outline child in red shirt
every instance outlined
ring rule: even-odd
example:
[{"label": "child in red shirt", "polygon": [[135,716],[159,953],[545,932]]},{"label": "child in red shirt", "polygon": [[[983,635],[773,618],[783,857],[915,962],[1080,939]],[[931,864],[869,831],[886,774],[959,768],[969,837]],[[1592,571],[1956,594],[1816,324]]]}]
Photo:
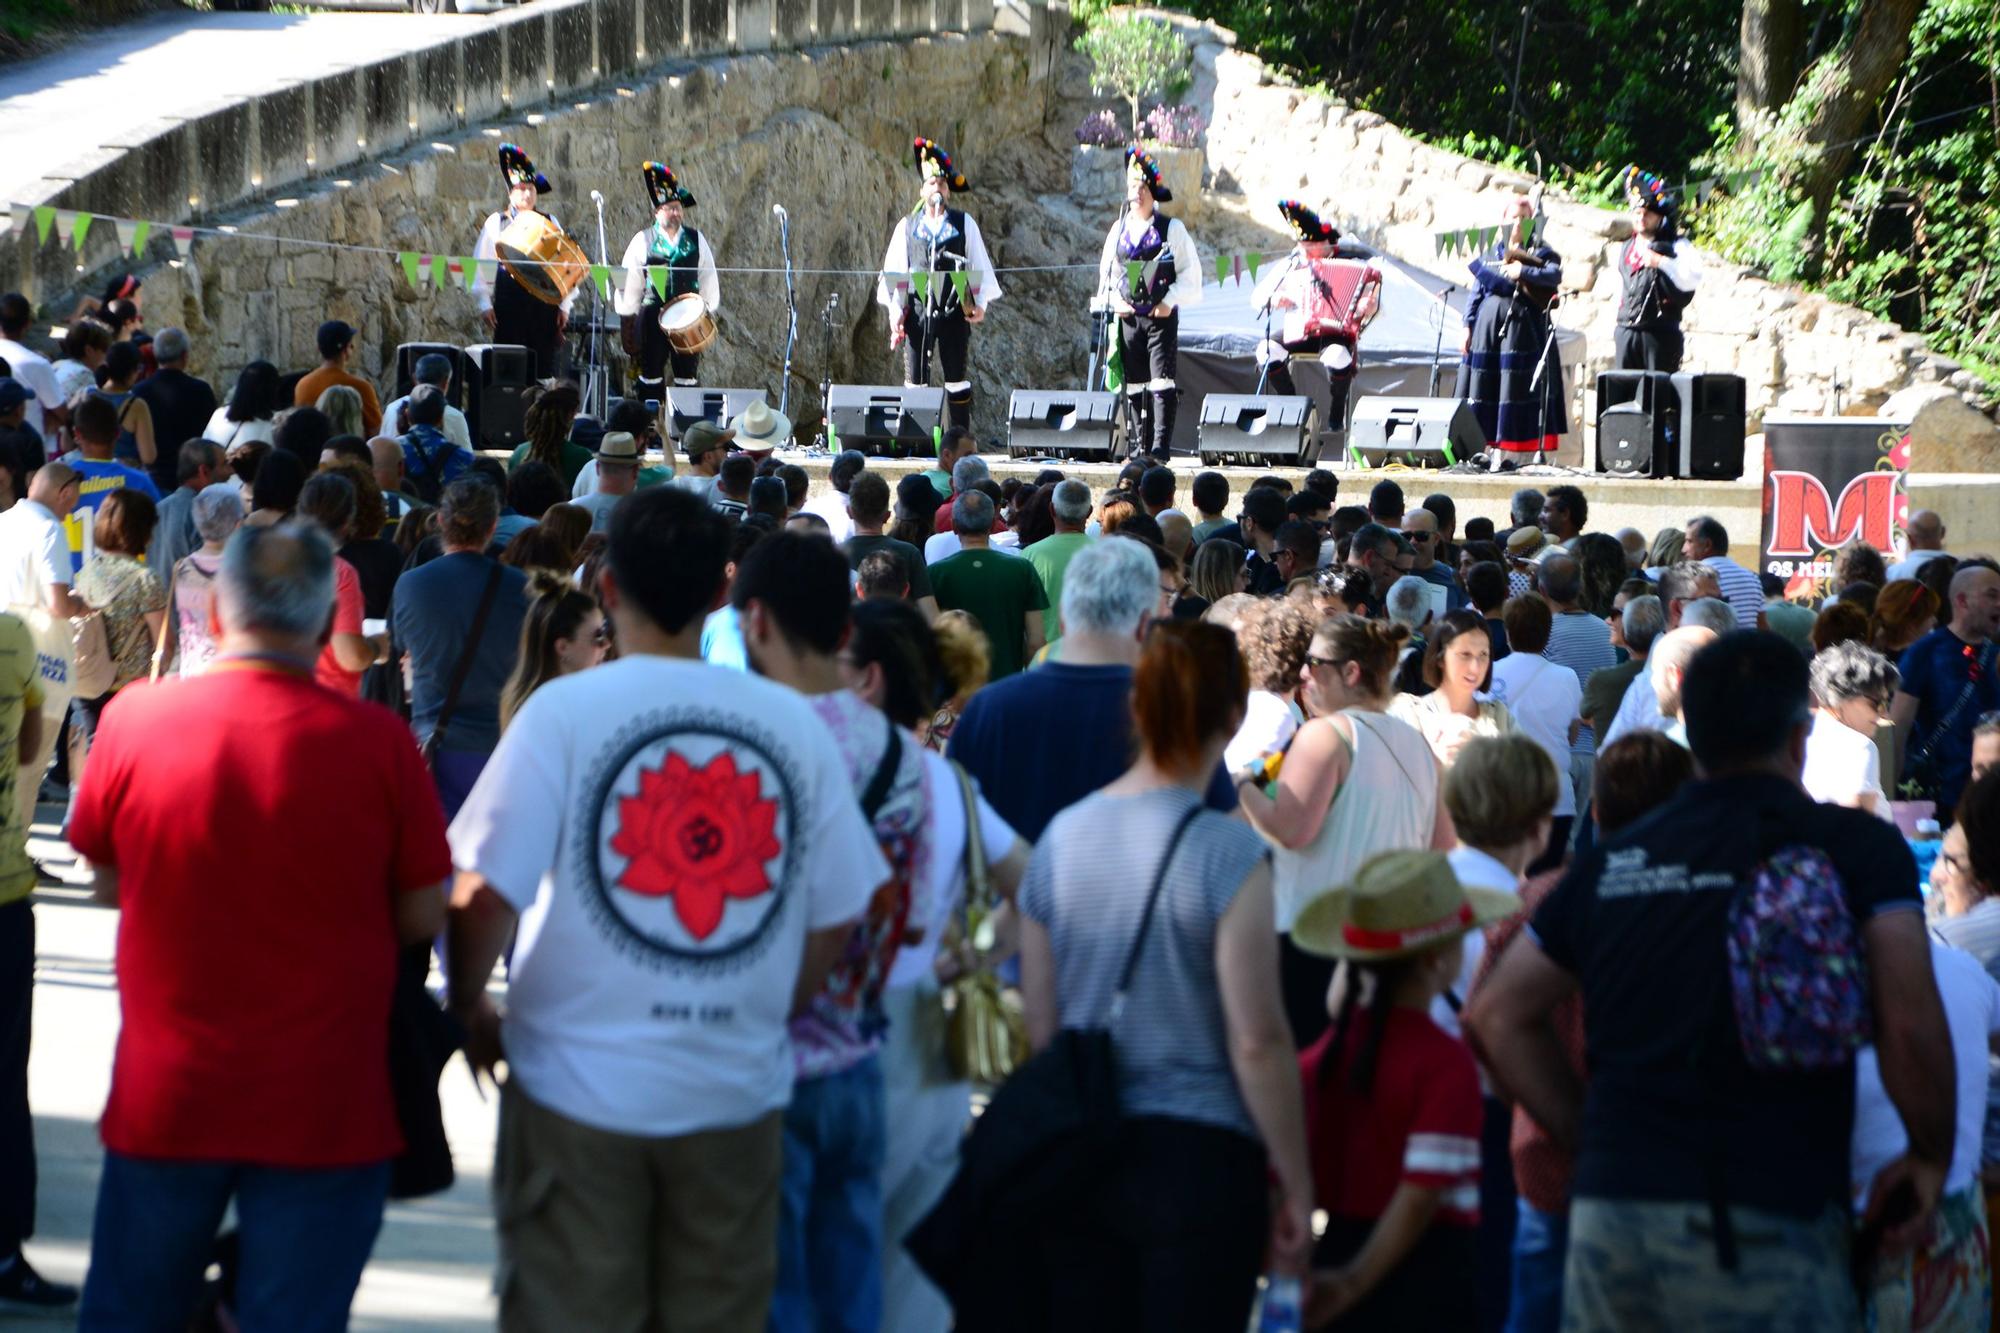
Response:
[{"label": "child in red shirt", "polygon": [[1291,938],[1303,950],[1344,960],[1333,1026],[1301,1059],[1316,1197],[1329,1216],[1315,1255],[1306,1326],[1337,1329],[1459,1330],[1476,1324],[1474,1236],[1478,1218],[1482,1102],[1475,1060],[1462,1042],[1436,1026],[1427,1010],[1458,979],[1465,933],[1505,916],[1514,905],[1508,895],[1461,887],[1443,854],[1391,851],[1364,863],[1352,884],[1309,903],[1294,925]]}]

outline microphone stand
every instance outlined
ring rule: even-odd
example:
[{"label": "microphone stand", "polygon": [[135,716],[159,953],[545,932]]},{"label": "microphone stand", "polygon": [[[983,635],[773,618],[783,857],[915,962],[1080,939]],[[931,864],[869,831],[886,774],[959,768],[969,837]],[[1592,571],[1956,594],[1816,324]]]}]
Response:
[{"label": "microphone stand", "polygon": [[[1299,260],[1301,251],[1299,246],[1295,245],[1287,258],[1286,264],[1279,274],[1262,306],[1262,313],[1264,317],[1264,343],[1271,344],[1271,320],[1276,297]],[[1259,395],[1264,394],[1272,361],[1266,361],[1261,364],[1257,381],[1252,393]]]},{"label": "microphone stand", "polygon": [[820,315],[824,330],[822,353],[822,372],[819,384],[823,411],[822,443],[826,441],[831,422],[830,413],[830,394],[832,379],[831,364],[835,332],[836,314],[839,304],[839,292],[835,290],[829,294],[828,300]]},{"label": "microphone stand", "polygon": [[[1443,329],[1447,315],[1452,312],[1449,303],[1449,294],[1456,289],[1455,284],[1448,284],[1437,292],[1437,298],[1440,303],[1436,341],[1429,373],[1427,396],[1435,398],[1438,393]],[[1461,383],[1458,387],[1460,399],[1465,397],[1465,386]]]},{"label": "microphone stand", "polygon": [[780,223],[782,251],[785,277],[788,324],[778,410],[781,415],[787,415],[788,398],[794,346],[797,334],[797,311],[795,298],[793,265],[789,251],[788,214],[780,210],[777,215]]},{"label": "microphone stand", "polygon": [[[608,378],[602,367],[599,340],[603,315],[601,294],[593,281],[592,290],[590,331],[586,343],[586,358],[589,372],[586,378],[585,402],[595,408],[596,417],[601,423],[608,415]],[[599,245],[599,266],[608,266],[608,247],[604,217],[604,202],[601,194],[594,191]]]},{"label": "microphone stand", "polygon": [[[1545,462],[1550,416],[1550,403],[1559,375],[1549,377],[1548,387],[1541,387],[1550,359],[1556,348],[1557,327],[1552,313],[1560,303],[1560,295],[1554,296],[1543,312],[1548,325],[1548,332],[1530,384],[1531,392],[1541,388],[1542,400],[1542,429],[1537,439],[1536,460],[1537,466]],[[1560,361],[1557,355],[1556,361],[1559,368]]]}]

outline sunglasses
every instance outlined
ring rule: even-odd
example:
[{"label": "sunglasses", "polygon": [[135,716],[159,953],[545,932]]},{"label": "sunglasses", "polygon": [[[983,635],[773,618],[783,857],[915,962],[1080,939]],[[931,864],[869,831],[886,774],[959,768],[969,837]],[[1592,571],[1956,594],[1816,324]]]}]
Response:
[{"label": "sunglasses", "polygon": [[1306,665],[1313,668],[1328,667],[1338,667],[1344,664],[1345,660],[1308,654],[1305,659]]}]

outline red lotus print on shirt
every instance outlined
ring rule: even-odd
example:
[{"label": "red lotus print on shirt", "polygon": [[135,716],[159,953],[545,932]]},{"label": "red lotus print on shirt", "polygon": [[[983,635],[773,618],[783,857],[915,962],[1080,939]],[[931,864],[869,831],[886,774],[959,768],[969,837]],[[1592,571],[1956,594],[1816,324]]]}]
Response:
[{"label": "red lotus print on shirt", "polygon": [[641,769],[639,794],[618,798],[618,824],[609,845],[629,863],[618,879],[618,886],[645,897],[671,897],[677,918],[696,940],[706,940],[721,924],[727,900],[759,898],[773,887],[765,865],[782,850],[775,831],[779,803],[763,795],[758,773],[738,771],[734,756],[724,751],[697,769],[671,750],[661,769]]}]

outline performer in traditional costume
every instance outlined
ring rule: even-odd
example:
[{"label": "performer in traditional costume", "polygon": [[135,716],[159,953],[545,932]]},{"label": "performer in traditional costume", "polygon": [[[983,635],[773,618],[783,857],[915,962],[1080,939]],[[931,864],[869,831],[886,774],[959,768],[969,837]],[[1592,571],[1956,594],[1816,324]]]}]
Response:
[{"label": "performer in traditional costume", "polygon": [[1114,312],[1125,393],[1137,423],[1130,441],[1133,453],[1148,451],[1161,460],[1170,457],[1178,394],[1176,381],[1179,308],[1201,301],[1202,283],[1196,248],[1183,222],[1160,213],[1156,205],[1172,202],[1172,192],[1162,183],[1157,164],[1142,148],[1128,147],[1126,206],[1107,236],[1101,256],[1099,294],[1093,306]]},{"label": "performer in traditional costume", "polygon": [[[701,354],[674,349],[660,321],[665,306],[690,293],[697,295],[711,316],[719,308],[719,284],[713,254],[704,235],[684,223],[684,211],[695,206],[695,198],[665,163],[648,161],[642,165],[642,174],[654,212],[654,223],[631,238],[620,262],[626,273],[615,303],[627,349],[635,359],[636,398],[663,399],[665,374],[669,365],[676,386],[697,385]],[[654,285],[654,269],[665,269],[663,285]]]},{"label": "performer in traditional costume", "polygon": [[[973,394],[968,365],[971,326],[983,321],[988,307],[1003,294],[976,221],[950,203],[953,192],[967,189],[966,177],[956,171],[947,150],[926,138],[913,140],[913,157],[922,175],[919,204],[911,214],[896,221],[884,256],[876,297],[889,313],[889,349],[904,348],[906,386],[927,385],[933,355],[941,366],[949,425],[970,428]],[[924,273],[922,292],[903,279],[911,273]],[[965,273],[963,296],[954,274]]]},{"label": "performer in traditional costume", "polygon": [[1510,197],[1503,210],[1503,238],[1469,264],[1475,287],[1466,315],[1469,333],[1460,379],[1461,395],[1470,402],[1493,451],[1494,466],[1545,450],[1555,450],[1567,425],[1561,369],[1548,312],[1555,301],[1562,277],[1561,257],[1535,234],[1533,205],[1526,197]]},{"label": "performer in traditional costume", "polygon": [[1284,200],[1277,205],[1298,241],[1285,263],[1269,265],[1252,294],[1251,306],[1260,316],[1277,313],[1283,322],[1276,335],[1260,341],[1257,360],[1265,367],[1263,392],[1287,396],[1296,392],[1289,365],[1291,356],[1318,354],[1339,396],[1358,368],[1358,335],[1378,312],[1382,276],[1372,261],[1338,257],[1339,231],[1300,201]]},{"label": "performer in traditional costume", "polygon": [[508,189],[508,207],[486,217],[473,252],[478,267],[473,289],[482,320],[491,331],[493,342],[526,346],[535,354],[537,378],[559,374],[558,348],[576,292],[573,288],[559,304],[544,302],[529,291],[498,261],[497,241],[509,224],[525,213],[539,213],[560,229],[559,221],[539,207],[541,197],[554,189],[521,148],[508,142],[498,146],[498,163]]},{"label": "performer in traditional costume", "polygon": [[1678,234],[1679,201],[1660,178],[1628,165],[1625,183],[1637,233],[1625,243],[1619,266],[1625,282],[1614,331],[1614,364],[1616,369],[1676,372],[1681,368],[1684,346],[1680,312],[1690,302],[1701,277],[1700,263],[1690,243]]}]

